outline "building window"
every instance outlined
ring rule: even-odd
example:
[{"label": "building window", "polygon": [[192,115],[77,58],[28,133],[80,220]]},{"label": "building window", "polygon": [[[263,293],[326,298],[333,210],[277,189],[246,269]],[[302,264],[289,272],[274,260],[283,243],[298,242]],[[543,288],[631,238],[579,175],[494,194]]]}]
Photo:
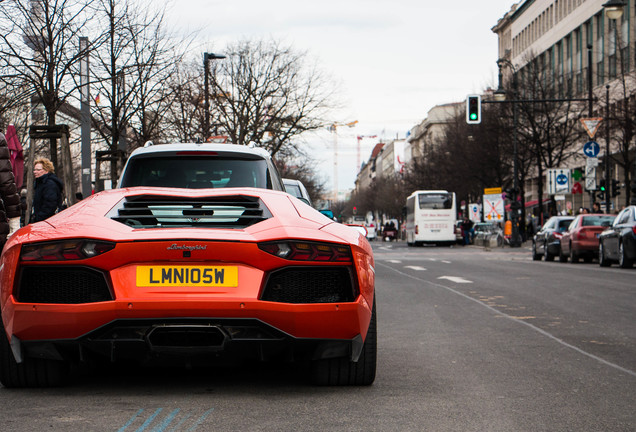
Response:
[{"label": "building window", "polygon": [[595,16],[596,26],[596,31],[597,41],[596,45],[597,49],[597,80],[596,85],[602,85],[605,80],[604,45],[604,17],[602,13],[600,13]]}]

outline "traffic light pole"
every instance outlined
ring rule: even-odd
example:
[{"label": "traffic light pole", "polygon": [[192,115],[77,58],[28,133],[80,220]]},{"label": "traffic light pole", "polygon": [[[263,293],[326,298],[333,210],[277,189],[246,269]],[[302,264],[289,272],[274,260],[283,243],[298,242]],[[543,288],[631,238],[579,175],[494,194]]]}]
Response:
[{"label": "traffic light pole", "polygon": [[610,147],[609,142],[610,138],[609,117],[609,92],[610,86],[606,84],[606,117],[605,121],[606,131],[606,140],[605,163],[605,185],[606,189],[604,199],[605,197],[605,213],[608,214],[610,213],[610,191],[611,193],[610,172],[609,173],[610,166],[609,160],[610,154]]}]

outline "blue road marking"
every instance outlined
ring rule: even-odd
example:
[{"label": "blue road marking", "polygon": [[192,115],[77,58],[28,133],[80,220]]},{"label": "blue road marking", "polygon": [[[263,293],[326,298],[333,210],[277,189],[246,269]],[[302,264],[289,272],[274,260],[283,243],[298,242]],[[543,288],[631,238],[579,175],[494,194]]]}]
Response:
[{"label": "blue road marking", "polygon": [[163,410],[162,408],[158,408],[142,425],[141,427],[136,430],[136,432],[141,432],[145,430],[152,422],[157,415]]},{"label": "blue road marking", "polygon": [[130,426],[139,415],[144,412],[144,409],[139,409],[136,414],[134,414],[128,422],[117,431],[118,432],[124,432],[128,426]]},{"label": "blue road marking", "polygon": [[205,419],[213,410],[213,408],[207,410],[195,423],[192,427],[187,430],[189,432],[194,431]]},{"label": "blue road marking", "polygon": [[179,413],[180,409],[175,409],[166,417],[162,423],[153,429],[153,432],[163,432],[168,425],[169,427],[169,425],[176,416]]},{"label": "blue road marking", "polygon": [[[206,411],[188,427],[186,423],[192,416],[192,413],[182,412],[181,409],[173,409],[163,420],[158,418],[164,408],[157,408],[143,423],[135,432],[142,432],[151,429],[152,432],[175,432],[184,430],[191,431],[195,431],[206,419],[215,408],[211,408]],[[136,422],[143,420],[142,414],[147,410],[139,409],[126,423],[125,425],[118,429],[118,432],[124,432]],[[153,427],[152,422],[162,420]],[[178,418],[178,422],[175,422]]]}]

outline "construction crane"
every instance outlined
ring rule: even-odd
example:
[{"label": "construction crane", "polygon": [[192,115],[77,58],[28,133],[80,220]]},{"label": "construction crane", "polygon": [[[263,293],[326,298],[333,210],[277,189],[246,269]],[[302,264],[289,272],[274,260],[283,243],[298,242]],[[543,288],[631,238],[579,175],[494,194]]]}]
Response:
[{"label": "construction crane", "polygon": [[361,141],[365,138],[377,138],[377,135],[360,135],[358,136],[357,137],[357,170],[360,170],[361,164]]},{"label": "construction crane", "polygon": [[337,128],[341,126],[346,126],[350,128],[354,127],[358,122],[357,120],[351,122],[345,123],[334,123],[330,125],[329,130],[333,133],[334,139],[334,169],[333,192],[333,203],[335,204],[338,200],[338,145]]}]

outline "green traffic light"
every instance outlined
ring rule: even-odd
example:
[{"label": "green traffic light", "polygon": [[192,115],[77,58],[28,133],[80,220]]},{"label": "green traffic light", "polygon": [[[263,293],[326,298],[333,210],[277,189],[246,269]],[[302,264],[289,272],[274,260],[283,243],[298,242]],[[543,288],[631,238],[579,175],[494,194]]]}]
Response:
[{"label": "green traffic light", "polygon": [[470,115],[470,119],[472,120],[476,120],[477,118],[477,114],[475,113],[471,113]]}]

